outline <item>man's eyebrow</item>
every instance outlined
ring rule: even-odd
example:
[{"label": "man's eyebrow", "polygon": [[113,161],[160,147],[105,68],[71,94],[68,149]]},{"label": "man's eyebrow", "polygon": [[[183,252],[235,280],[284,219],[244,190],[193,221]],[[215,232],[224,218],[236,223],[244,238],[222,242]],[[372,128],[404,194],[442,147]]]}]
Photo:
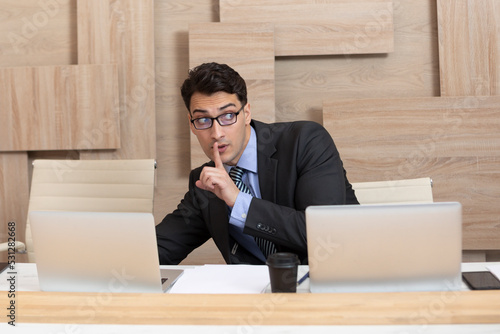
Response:
[{"label": "man's eyebrow", "polygon": [[[225,109],[232,106],[236,107],[237,106],[233,103],[229,103],[217,109],[220,111],[224,110]],[[196,109],[192,111],[192,114],[199,113],[208,113],[208,111],[204,109]]]},{"label": "man's eyebrow", "polygon": [[192,111],[192,114],[199,113],[206,113],[209,111],[202,109],[196,109]]},{"label": "man's eyebrow", "polygon": [[227,108],[232,106],[236,107],[237,106],[233,103],[229,103],[219,108],[219,110],[223,110]]}]

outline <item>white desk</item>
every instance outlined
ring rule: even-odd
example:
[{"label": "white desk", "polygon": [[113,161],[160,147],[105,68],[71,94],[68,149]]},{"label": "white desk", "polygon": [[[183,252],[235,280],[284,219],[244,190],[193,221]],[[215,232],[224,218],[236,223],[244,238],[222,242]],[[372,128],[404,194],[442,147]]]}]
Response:
[{"label": "white desk", "polygon": [[[185,283],[182,281],[197,276],[202,277],[201,282],[193,282],[193,284],[206,284],[207,289],[203,290],[205,286],[197,286],[191,293],[255,293],[270,292],[268,272],[267,266],[244,266],[209,265],[205,266],[160,266],[160,268],[185,269],[184,275],[180,277],[178,283]],[[40,291],[36,267],[35,263],[16,263],[17,284],[16,291]],[[254,268],[258,269],[260,275],[256,275],[251,278],[261,278],[265,282],[257,284],[254,281],[250,289],[246,287],[245,277],[242,277],[246,271],[240,269],[247,269],[252,270]],[[0,291],[8,290],[8,285],[6,280],[7,270],[0,275]],[[309,293],[309,282],[307,280],[299,286],[297,292],[302,293]],[[299,266],[298,277],[300,277],[308,271],[308,266]],[[236,270],[238,276],[231,281],[228,277],[220,277],[220,275],[225,275],[230,276],[232,271]],[[232,283],[234,286],[227,286]],[[241,282],[237,283],[238,278]],[[239,288],[236,284],[240,284]]]},{"label": "white desk", "polygon": [[[16,263],[17,283],[16,291],[40,291],[36,269],[36,265],[33,263]],[[473,271],[485,271],[488,265],[500,265],[500,263],[494,263],[479,262],[475,263],[462,263],[462,272]],[[6,280],[7,276],[7,270],[0,275],[0,291],[8,291],[8,284]],[[299,286],[297,292],[300,293],[309,293],[309,280],[307,280]],[[176,269],[181,268],[187,271],[196,268],[193,266],[161,266],[161,268],[174,268]],[[308,271],[307,266],[299,266],[298,278],[300,277]],[[469,290],[465,284],[463,284],[462,289],[464,291]],[[253,292],[258,293],[264,292],[258,289]],[[268,284],[265,292],[270,292]],[[211,291],[205,291],[197,293],[211,293]],[[222,290],[217,290],[216,293],[222,293]],[[222,266],[231,268],[231,266],[220,265]],[[179,279],[182,280],[183,276]]]}]

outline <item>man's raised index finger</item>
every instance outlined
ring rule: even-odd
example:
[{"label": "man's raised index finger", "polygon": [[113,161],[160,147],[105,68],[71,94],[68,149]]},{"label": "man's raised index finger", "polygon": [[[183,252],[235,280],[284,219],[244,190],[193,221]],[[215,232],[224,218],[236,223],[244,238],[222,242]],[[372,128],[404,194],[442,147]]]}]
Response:
[{"label": "man's raised index finger", "polygon": [[224,168],[223,165],[218,148],[218,143],[214,143],[213,148],[213,156],[216,169],[217,168]]}]

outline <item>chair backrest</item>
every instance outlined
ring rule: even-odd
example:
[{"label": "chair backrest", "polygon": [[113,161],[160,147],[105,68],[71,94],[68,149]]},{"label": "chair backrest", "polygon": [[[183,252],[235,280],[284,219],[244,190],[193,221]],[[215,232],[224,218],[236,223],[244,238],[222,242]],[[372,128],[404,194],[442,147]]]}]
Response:
[{"label": "chair backrest", "polygon": [[371,204],[394,203],[426,203],[433,202],[432,185],[432,180],[428,177],[423,178],[383,181],[366,182],[352,183],[353,188],[360,204]]},{"label": "chair backrest", "polygon": [[[36,210],[59,211],[127,212],[153,212],[153,204],[155,177],[155,161],[151,158],[141,160],[34,160],[33,165],[33,172],[28,211]],[[26,227],[26,247],[29,262],[34,262],[35,258],[33,250],[30,224],[28,219]]]}]

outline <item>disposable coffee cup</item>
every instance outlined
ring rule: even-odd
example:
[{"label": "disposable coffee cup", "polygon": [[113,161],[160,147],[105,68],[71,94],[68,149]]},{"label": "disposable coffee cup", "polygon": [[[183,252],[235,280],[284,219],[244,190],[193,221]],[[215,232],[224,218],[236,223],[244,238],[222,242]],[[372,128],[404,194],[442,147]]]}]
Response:
[{"label": "disposable coffee cup", "polygon": [[272,254],[268,258],[266,263],[268,266],[272,293],[291,293],[296,292],[297,284],[297,276],[298,266],[300,262],[297,255],[292,253],[281,252]]}]

